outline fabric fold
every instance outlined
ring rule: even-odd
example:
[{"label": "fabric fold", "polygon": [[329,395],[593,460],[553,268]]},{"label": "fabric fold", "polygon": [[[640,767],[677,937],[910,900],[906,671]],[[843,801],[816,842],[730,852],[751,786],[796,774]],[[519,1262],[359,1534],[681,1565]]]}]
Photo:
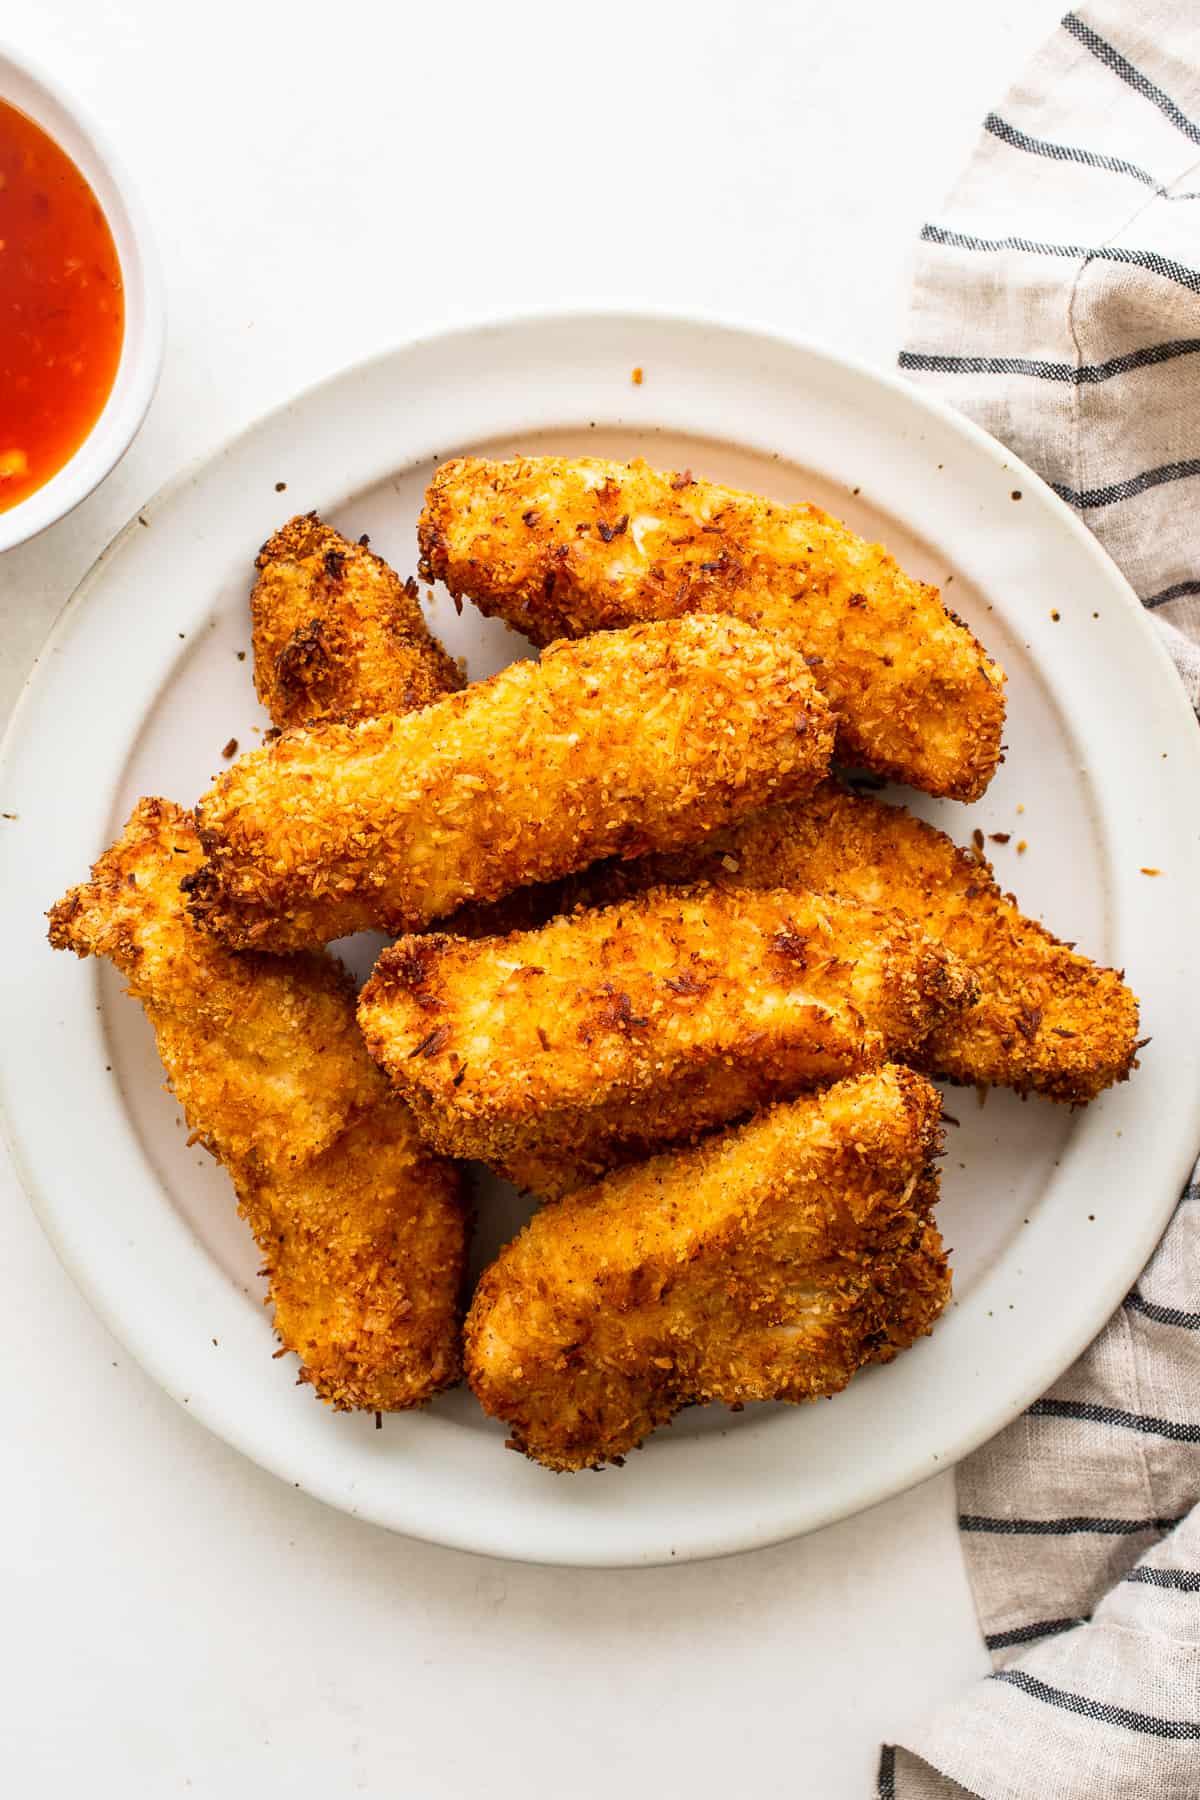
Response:
[{"label": "fabric fold", "polygon": [[[1041,474],[1092,529],[1148,608],[1196,709],[1200,706],[1200,10],[1187,0],[1136,8],[1103,0],[1071,14],[984,125],[976,152],[938,217],[922,231],[901,369],[984,426]],[[876,1789],[884,1800],[1195,1800],[1200,1791],[1200,1186],[1193,1178],[1150,1264],[1098,1339],[1050,1392],[958,1469],[961,1543],[994,1673],[883,1750]]]}]

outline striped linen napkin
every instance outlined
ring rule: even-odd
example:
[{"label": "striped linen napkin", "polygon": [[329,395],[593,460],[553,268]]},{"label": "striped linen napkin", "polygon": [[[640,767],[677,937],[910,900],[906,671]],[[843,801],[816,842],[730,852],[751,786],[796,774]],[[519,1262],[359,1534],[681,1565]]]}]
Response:
[{"label": "striped linen napkin", "polygon": [[[924,227],[902,367],[974,418],[1040,472],[1096,533],[1152,614],[1200,711],[1200,0],[1104,0],[1070,15],[986,123],[979,144],[938,222]],[[879,1800],[1197,1800],[1200,1795],[1200,1181],[1194,1176],[1151,1263],[1096,1342],[1041,1401],[958,1469],[961,1541],[994,1673],[881,1753]]]}]

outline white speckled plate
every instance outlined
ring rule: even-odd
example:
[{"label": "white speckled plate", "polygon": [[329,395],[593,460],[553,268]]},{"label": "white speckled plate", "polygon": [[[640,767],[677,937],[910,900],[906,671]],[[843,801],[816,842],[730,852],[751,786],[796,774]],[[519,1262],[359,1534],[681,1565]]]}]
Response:
[{"label": "white speckled plate", "polygon": [[[171,1394],[228,1441],[285,1479],[352,1513],[430,1540],[513,1558],[581,1564],[637,1564],[707,1556],[771,1542],[848,1514],[944,1468],[1006,1423],[1071,1361],[1121,1300],[1168,1216],[1200,1134],[1200,972],[1187,933],[1200,883],[1200,737],[1153,629],[1120,575],[1069,511],[991,438],[902,384],[811,347],[716,324],[602,315],[515,321],[419,342],[337,377],[265,420],[159,495],[108,550],[68,606],[30,682],[8,738],[0,781],[0,920],[9,946],[7,1015],[0,1069],[7,1128],[29,1194],[66,1265],[117,1334]],[[209,784],[231,735],[247,745],[265,723],[251,691],[246,600],[255,548],[288,513],[315,507],[411,573],[421,492],[438,457],[477,448],[644,455],[785,499],[810,497],[891,546],[912,571],[936,582],[1009,669],[1008,760],[980,804],[919,804],[962,841],[975,829],[1011,834],[996,863],[1029,910],[1098,958],[1128,967],[1154,1040],[1135,1079],[1079,1114],[996,1091],[981,1110],[972,1092],[955,1096],[940,1222],[955,1255],[956,1301],[932,1337],[827,1405],[688,1412],[618,1471],[554,1478],[510,1453],[464,1391],[384,1424],[330,1413],[295,1384],[291,1359],[274,1360],[254,1254],[220,1169],[187,1145],[143,1019],[111,972],[48,950],[42,913],[116,834],[134,798],[150,791],[190,802]],[[477,677],[524,651],[523,643],[438,594],[432,622]],[[480,1184],[478,1259],[509,1235],[521,1215],[512,1190]]]}]

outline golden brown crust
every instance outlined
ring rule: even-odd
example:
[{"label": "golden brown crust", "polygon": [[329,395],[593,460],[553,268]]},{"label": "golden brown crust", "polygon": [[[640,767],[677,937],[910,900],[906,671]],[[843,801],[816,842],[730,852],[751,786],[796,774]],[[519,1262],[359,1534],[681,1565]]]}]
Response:
[{"label": "golden brown crust", "polygon": [[898,915],[803,891],[723,892],[658,888],[623,904],[556,919],[539,931],[480,941],[437,935],[405,938],[383,954],[360,999],[359,1018],[368,1047],[412,1106],[427,1141],[449,1154],[481,1159],[548,1199],[583,1185],[614,1166],[819,1083],[876,1066],[922,1039],[936,1020],[973,1002],[977,986],[963,967]]},{"label": "golden brown crust", "polygon": [[1087,1102],[1137,1067],[1138,1003],[1119,973],[1094,963],[1021,913],[1014,897],[1002,892],[983,857],[960,849],[943,833],[896,807],[827,782],[807,801],[769,809],[715,835],[693,849],[621,865],[607,864],[572,880],[517,894],[494,908],[471,909],[447,922],[450,930],[483,934],[530,926],[576,905],[607,905],[660,882],[709,882],[732,888],[803,886],[897,909],[962,960],[979,979],[979,1005],[944,1019],[910,1058],[927,1071],[969,1085],[1001,1085],[1074,1104]]},{"label": "golden brown crust", "polygon": [[256,560],[258,576],[251,598],[255,691],[279,730],[326,718],[351,718],[389,712],[405,714],[462,687],[461,671],[429,631],[420,609],[415,581],[402,582],[391,567],[362,543],[354,543],[311,513],[291,519],[265,543]]},{"label": "golden brown crust", "polygon": [[460,1314],[464,1277],[466,1222],[458,1172],[423,1146],[407,1108],[381,1096],[371,1110],[341,1134],[320,1158],[284,1175],[244,1163],[233,1170],[240,1209],[261,1248],[280,1341],[302,1359],[301,1378],[337,1410],[397,1411],[419,1406],[461,1378]]},{"label": "golden brown crust", "polygon": [[192,816],[166,800],[140,800],[120,840],[98,860],[89,882],[72,890],[50,912],[52,946],[109,958],[121,972],[149,1017],[171,1086],[192,1130],[230,1170],[240,1205],[264,1254],[279,1336],[304,1361],[302,1376],[333,1406],[391,1410],[421,1404],[456,1378],[459,1364],[458,1320],[465,1247],[465,1218],[455,1169],[423,1148],[409,1110],[395,1097],[365,1051],[355,1023],[353,987],[341,965],[324,953],[287,958],[232,954],[194,926],[183,907],[179,880],[203,858]]},{"label": "golden brown crust", "polygon": [[468,899],[494,899],[522,884],[563,874],[608,854],[631,855],[686,843],[774,798],[809,793],[827,768],[833,734],[829,712],[795,649],[732,618],[711,618],[656,624],[558,646],[414,714],[296,730],[239,760],[200,803],[201,838],[210,861],[191,883],[194,915],[232,946],[282,950],[323,942],[373,925],[396,932],[422,927]]},{"label": "golden brown crust", "polygon": [[657,618],[726,611],[791,637],[809,656],[814,675],[838,715],[838,756],[940,796],[971,800],[983,793],[1001,757],[1005,673],[940,599],[937,590],[909,577],[882,547],[868,544],[815,506],[788,506],[714,484],[654,470],[643,461],[525,457],[502,461],[463,457],[441,465],[429,488],[419,526],[422,573],[510,623],[537,644]]},{"label": "golden brown crust", "polygon": [[598,1185],[543,1209],[484,1273],[465,1328],[467,1380],[486,1411],[510,1425],[512,1446],[552,1470],[576,1470],[618,1460],[688,1403],[718,1400],[730,1405],[767,1399],[795,1402],[836,1393],[864,1363],[888,1360],[930,1329],[950,1296],[949,1266],[929,1213],[938,1191],[933,1158],[939,1147],[940,1098],[924,1079],[906,1069],[888,1067],[776,1108],[701,1144],[615,1173]]},{"label": "golden brown crust", "polygon": [[321,952],[290,958],[233,954],[195,928],[183,907],[179,884],[204,860],[191,815],[167,800],[142,799],[119,840],[98,859],[88,882],[71,890],[49,913],[52,946],[110,959],[124,976],[151,1020],[171,1086],[192,1127],[223,1162],[248,1160],[283,1169],[310,1161],[379,1100],[380,1086],[355,1024],[353,985],[339,962]]}]

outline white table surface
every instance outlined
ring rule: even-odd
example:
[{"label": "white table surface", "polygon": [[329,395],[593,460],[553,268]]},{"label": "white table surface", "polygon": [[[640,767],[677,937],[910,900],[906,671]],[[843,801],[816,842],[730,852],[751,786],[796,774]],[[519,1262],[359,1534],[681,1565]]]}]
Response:
[{"label": "white table surface", "polygon": [[[13,10],[5,27],[103,120],[140,180],[160,237],[170,313],[166,374],[145,429],[119,471],[70,519],[0,563],[0,705],[10,705],[56,612],[109,537],[170,473],[299,388],[361,356],[447,322],[553,303],[638,303],[751,317],[891,365],[897,345],[912,242],[966,157],[976,126],[1062,10],[1055,0],[1008,0],[1002,9],[963,8],[960,0],[868,0],[849,10],[818,0],[611,0],[604,6],[211,0],[201,9],[163,0],[42,0]],[[62,1796],[412,1796],[783,1796],[835,1800],[871,1794],[878,1741],[987,1670],[953,1526],[950,1476],[806,1540],[712,1564],[638,1572],[574,1572],[505,1564],[405,1541],[327,1510],[240,1459],[168,1401],[107,1334],[59,1267],[7,1166],[0,1170],[0,1493],[0,1723],[6,1792],[25,1800]]]}]

